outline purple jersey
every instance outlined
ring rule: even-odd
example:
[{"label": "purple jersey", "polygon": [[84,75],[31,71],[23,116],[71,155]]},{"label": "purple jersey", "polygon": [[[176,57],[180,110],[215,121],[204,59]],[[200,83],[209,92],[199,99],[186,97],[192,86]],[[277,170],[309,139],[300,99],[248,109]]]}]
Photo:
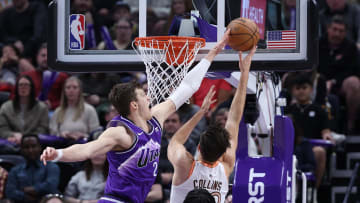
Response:
[{"label": "purple jersey", "polygon": [[131,121],[121,116],[118,116],[111,120],[108,126],[113,127],[121,125],[126,127],[136,135],[134,143],[127,151],[109,151],[107,154],[107,159],[109,163],[109,172],[103,197],[98,202],[126,202],[141,203],[145,201],[146,197],[152,186],[157,176],[160,151],[160,146],[162,130],[158,121],[154,117],[147,122],[151,127],[150,133],[146,133]]}]

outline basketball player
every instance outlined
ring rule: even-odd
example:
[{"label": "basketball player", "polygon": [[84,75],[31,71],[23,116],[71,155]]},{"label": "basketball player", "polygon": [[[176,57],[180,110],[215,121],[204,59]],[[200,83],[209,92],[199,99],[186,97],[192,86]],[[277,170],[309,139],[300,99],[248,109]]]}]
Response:
[{"label": "basketball player", "polygon": [[227,120],[224,129],[219,125],[210,125],[205,133],[203,133],[200,138],[199,148],[200,154],[197,160],[185,149],[184,144],[192,131],[197,124],[206,113],[209,108],[210,104],[214,102],[211,98],[214,95],[213,86],[205,98],[202,106],[198,112],[186,123],[177,131],[171,140],[168,147],[168,158],[174,167],[174,174],[170,198],[170,203],[182,203],[187,193],[194,189],[205,189],[209,191],[214,198],[216,203],[223,203],[228,190],[228,180],[234,166],[235,160],[235,155],[238,139],[239,124],[242,117],[246,95],[248,76],[252,58],[256,50],[255,46],[248,55],[243,60],[241,52],[239,54],[240,59],[239,64],[241,75],[239,83],[229,111]]},{"label": "basketball player", "polygon": [[44,163],[51,160],[56,161],[71,162],[82,161],[98,155],[107,153],[107,157],[109,162],[109,173],[103,197],[98,202],[144,202],[144,201],[154,182],[158,172],[158,168],[162,127],[165,120],[188,99],[199,87],[203,78],[215,56],[221,51],[226,44],[228,40],[229,31],[227,31],[222,39],[209,52],[201,62],[189,72],[179,86],[169,97],[166,101],[156,105],[150,109],[149,99],[142,88],[134,83],[126,83],[115,85],[112,89],[109,95],[109,99],[120,115],[115,117],[109,124],[107,129],[103,132],[97,140],[83,144],[77,144],[64,149],[55,150],[54,148],[48,147],[44,150],[41,159]]}]

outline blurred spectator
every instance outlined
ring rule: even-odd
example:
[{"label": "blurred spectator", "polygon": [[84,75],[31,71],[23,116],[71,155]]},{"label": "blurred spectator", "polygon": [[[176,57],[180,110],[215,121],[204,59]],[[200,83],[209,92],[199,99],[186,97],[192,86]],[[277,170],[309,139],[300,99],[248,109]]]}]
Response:
[{"label": "blurred spectator", "polygon": [[296,156],[298,162],[297,166],[301,171],[306,172],[314,172],[316,167],[316,164],[313,150],[311,149],[313,148],[310,142],[305,137],[303,128],[299,124],[297,120],[290,115],[289,115],[293,122],[294,131],[295,135],[295,140],[294,153]]},{"label": "blurred spectator", "polygon": [[344,18],[345,23],[347,26],[348,33],[345,33],[348,39],[353,41],[357,43],[359,47],[360,45],[360,11],[358,5],[345,2],[347,1],[345,0],[326,0],[326,7],[321,10],[319,14],[320,23],[321,29],[321,34],[324,36],[327,31],[329,31],[328,25],[331,23],[332,19],[335,15],[342,15]]},{"label": "blurred spectator", "polygon": [[49,194],[44,197],[42,199],[40,203],[65,203],[65,201],[63,195],[57,194]]},{"label": "blurred spectator", "polygon": [[214,122],[220,124],[221,127],[225,128],[225,125],[228,117],[229,109],[225,107],[222,108],[216,111],[216,113],[214,115]]},{"label": "blurred spectator", "polygon": [[12,44],[7,44],[2,47],[2,55],[0,59],[0,68],[4,70],[7,70],[7,74],[11,79],[13,76],[8,75],[8,71],[11,71],[15,76],[15,77],[20,73],[22,73],[26,71],[34,70],[34,68],[32,64],[26,59],[20,57],[20,53],[17,47],[16,47]]},{"label": "blurred spectator", "polygon": [[72,177],[66,188],[64,193],[66,201],[69,203],[76,203],[81,202],[92,203],[96,203],[103,194],[108,173],[108,163],[106,159],[106,154],[94,157],[84,163],[84,170],[77,173]]},{"label": "blurred spectator", "polygon": [[183,16],[187,14],[188,15],[190,14],[191,10],[194,10],[191,0],[172,0],[171,6],[171,10],[166,23],[163,25],[162,34],[164,35],[168,35],[170,29],[175,16]]},{"label": "blurred spectator", "polygon": [[287,99],[287,104],[291,104],[293,99],[291,94],[291,90],[293,85],[292,83],[301,75],[304,77],[312,78],[311,79],[313,86],[313,91],[311,95],[312,102],[320,106],[327,113],[330,125],[332,131],[339,132],[340,128],[339,123],[340,105],[338,96],[328,92],[326,86],[326,79],[324,75],[320,74],[315,69],[308,71],[294,72],[290,72],[284,75],[283,80],[284,80],[281,95]]},{"label": "blurred spectator", "polygon": [[147,196],[145,200],[145,203],[162,203],[163,197],[163,189],[161,183],[162,182],[161,179],[160,173],[158,173],[156,178],[155,181],[155,182],[152,186],[150,191]]},{"label": "blurred spectator", "polygon": [[6,78],[8,83],[15,85],[15,83],[16,77],[19,72],[18,63],[19,65],[20,54],[19,50],[12,44],[7,44],[2,47],[2,54],[0,60],[0,65],[2,73],[2,78]]},{"label": "blurred spectator", "polygon": [[10,170],[5,190],[6,192],[6,197],[16,203],[19,202],[25,202],[30,203],[35,202],[39,202],[44,195],[57,192],[57,188],[59,181],[60,170],[56,164],[49,162],[45,165],[40,161],[41,146],[37,135],[29,134],[23,136],[21,142],[21,150],[22,154],[26,159],[26,163],[15,166]]},{"label": "blurred spectator", "polygon": [[286,30],[296,30],[296,0],[285,0],[280,2],[282,2],[282,10],[281,14],[282,22],[282,27]]},{"label": "blurred spectator", "polygon": [[101,40],[100,28],[104,23],[104,19],[99,16],[96,12],[93,4],[93,0],[73,0],[71,6],[71,13],[76,14],[81,14],[85,15],[86,28],[85,29],[86,33],[85,34],[85,49],[96,49],[97,45]]},{"label": "blurred spectator", "polygon": [[115,0],[105,0],[107,1],[99,0],[94,0],[94,6],[96,11],[98,15],[104,17],[108,17],[110,14],[111,9],[112,9],[117,1]]},{"label": "blurred spectator", "polygon": [[18,55],[19,55],[15,46],[11,45],[4,45],[2,49],[2,54],[0,60],[0,104],[1,104],[8,100],[13,89],[16,81],[16,76],[18,69],[18,59],[19,59]]},{"label": "blurred spectator", "polygon": [[81,74],[79,77],[83,85],[83,91],[85,98],[86,102],[96,107],[97,106],[107,101],[108,101],[108,95],[111,89],[119,80],[118,76],[114,74],[104,73],[87,73],[85,74]]},{"label": "blurred spectator", "polygon": [[347,30],[347,26],[341,16],[334,16],[327,28],[327,35],[326,35],[320,39],[319,50],[319,63],[318,72],[324,75],[327,81],[327,90],[338,95],[344,96],[348,111],[347,117],[348,123],[348,131],[352,132],[360,103],[360,84],[359,75],[360,71],[359,58],[359,54],[357,49],[355,43],[345,38]]},{"label": "blurred spectator", "polygon": [[58,107],[60,103],[61,93],[63,88],[64,82],[68,76],[66,73],[62,73],[48,70],[47,55],[47,44],[42,44],[37,53],[36,58],[36,65],[37,63],[36,69],[31,71],[26,72],[22,73],[31,77],[35,85],[36,95],[40,101],[44,101],[48,105],[49,109],[53,110]]},{"label": "blurred spectator", "polygon": [[5,185],[8,175],[8,171],[0,166],[0,200],[2,200],[3,199],[5,195],[4,194]]},{"label": "blurred spectator", "polygon": [[48,110],[46,104],[37,100],[35,96],[35,89],[34,84],[32,80],[29,76],[24,75],[19,77],[16,84],[15,91],[15,96],[13,100],[8,101],[1,106],[0,113],[0,137],[8,140],[17,144],[20,144],[21,138],[26,134],[44,134],[48,133],[49,120],[48,115]]},{"label": "blurred spectator", "polygon": [[97,109],[99,116],[100,123],[104,130],[105,129],[106,129],[108,122],[117,115],[118,115],[118,113],[114,106],[109,103],[104,103]]},{"label": "blurred spectator", "polygon": [[[125,19],[121,19],[117,21],[115,25],[115,40],[112,41],[112,42],[116,49],[121,50],[132,50],[132,26],[133,26],[130,20]],[[101,42],[98,46],[98,49],[102,50],[105,49],[110,49],[105,42]]]},{"label": "blurred spectator", "polygon": [[146,26],[147,31],[147,35],[150,36],[168,35],[168,33],[163,33],[164,26],[166,25],[166,18],[159,18],[158,13],[157,13],[153,10],[155,9],[149,8],[147,10],[147,22]]},{"label": "blurred spectator", "polygon": [[185,198],[184,203],[215,203],[215,200],[213,196],[205,189],[194,189],[187,194]]},{"label": "blurred spectator", "polygon": [[[163,189],[164,191],[164,200],[168,200],[170,199],[170,195],[172,179],[174,171],[172,164],[170,162],[167,157],[167,151],[168,145],[172,137],[176,132],[182,125],[182,123],[180,120],[180,116],[178,112],[175,112],[166,119],[164,123],[163,130],[163,134],[161,142],[161,147],[159,165],[159,171],[161,175]],[[196,150],[196,146],[194,142],[190,139],[188,139],[186,143],[183,145],[186,147],[187,151],[194,155]]]},{"label": "blurred spectator", "polygon": [[131,16],[131,9],[129,5],[121,0],[118,0],[113,7],[112,16],[114,22],[118,22],[121,19],[125,19],[129,20]]},{"label": "blurred spectator", "polygon": [[47,12],[43,4],[39,2],[29,2],[29,0],[13,0],[13,6],[3,11],[0,20],[0,29],[2,33],[2,38],[0,41],[7,43],[14,43],[15,45],[24,56],[30,59],[36,51],[38,44],[44,42],[46,38]]},{"label": "blurred spectator", "polygon": [[222,103],[228,99],[232,96],[232,88],[230,84],[224,80],[222,79],[217,79],[213,80],[213,79],[204,78],[198,91],[193,94],[192,98],[192,102],[200,107],[202,104],[203,100],[210,89],[212,85],[215,85],[215,89],[214,89],[216,92],[214,97],[216,98],[216,102],[212,104],[211,103],[210,109],[205,118],[209,121],[211,117],[212,112],[216,111],[217,106]]},{"label": "blurred spectator", "polygon": [[[294,120],[296,120],[300,127],[303,131],[303,135],[308,139],[320,139],[329,140],[334,143],[329,126],[328,118],[325,111],[321,107],[317,105],[312,103],[311,99],[311,95],[313,90],[312,83],[310,79],[302,75],[296,79],[292,88],[292,94],[295,98],[295,103],[288,107],[287,112],[291,114]],[[315,174],[316,178],[316,189],[320,186],[325,169],[326,163],[326,151],[322,146],[317,146],[312,148],[315,156],[316,164]]]},{"label": "blurred spectator", "polygon": [[86,103],[82,94],[82,85],[80,80],[76,77],[72,76],[65,81],[64,88],[62,93],[61,102],[60,106],[56,109],[54,114],[51,118],[50,123],[50,130],[52,134],[62,137],[71,139],[76,140],[83,138],[88,138],[91,132],[92,132],[100,128],[98,117],[94,108],[94,107]]}]

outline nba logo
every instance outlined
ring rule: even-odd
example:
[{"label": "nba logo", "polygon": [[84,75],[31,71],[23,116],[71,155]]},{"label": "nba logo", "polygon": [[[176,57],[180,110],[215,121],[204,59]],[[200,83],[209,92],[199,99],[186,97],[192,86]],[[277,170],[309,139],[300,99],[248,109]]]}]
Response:
[{"label": "nba logo", "polygon": [[71,50],[83,50],[85,45],[85,16],[81,14],[72,14],[70,17],[70,25],[69,23],[70,29],[70,38],[69,45]]}]

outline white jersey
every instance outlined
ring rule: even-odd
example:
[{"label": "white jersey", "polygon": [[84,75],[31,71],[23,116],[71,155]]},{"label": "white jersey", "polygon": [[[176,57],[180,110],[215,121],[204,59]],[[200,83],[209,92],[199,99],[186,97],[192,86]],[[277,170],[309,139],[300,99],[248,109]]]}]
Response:
[{"label": "white jersey", "polygon": [[194,189],[206,189],[214,198],[216,203],[224,203],[226,195],[228,192],[228,181],[223,164],[219,162],[214,163],[216,164],[210,165],[200,161],[194,161],[193,166],[190,172],[188,179],[183,183],[177,186],[172,185],[170,199],[170,203],[183,203],[184,200],[188,192]]}]

